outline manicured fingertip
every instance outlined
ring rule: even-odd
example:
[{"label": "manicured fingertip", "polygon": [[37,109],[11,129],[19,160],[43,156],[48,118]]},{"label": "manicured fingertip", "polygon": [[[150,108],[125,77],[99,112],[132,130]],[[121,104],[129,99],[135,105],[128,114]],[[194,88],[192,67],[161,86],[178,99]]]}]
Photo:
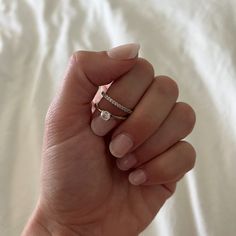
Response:
[{"label": "manicured fingertip", "polygon": [[129,177],[129,182],[134,185],[139,185],[145,183],[147,179],[146,173],[143,171],[145,170],[139,169],[136,170],[130,173],[128,179]]},{"label": "manicured fingertip", "polygon": [[133,142],[131,138],[127,134],[123,133],[115,137],[110,143],[109,148],[112,155],[118,158],[120,158],[127,154],[129,150],[133,147]]},{"label": "manicured fingertip", "polygon": [[134,165],[138,162],[137,161],[134,154],[131,153],[129,154],[124,157],[120,159],[117,159],[116,162],[117,166],[120,170],[124,170],[124,171],[128,170],[134,166],[136,166]]},{"label": "manicured fingertip", "polygon": [[99,136],[104,136],[115,126],[116,122],[114,119],[111,119],[107,121],[103,120],[100,115],[96,117],[91,121],[91,128],[94,134],[95,134]]},{"label": "manicured fingertip", "polygon": [[115,47],[107,51],[108,56],[113,59],[122,60],[132,59],[136,57],[140,48],[140,44],[136,43],[129,43],[131,44],[126,44]]}]

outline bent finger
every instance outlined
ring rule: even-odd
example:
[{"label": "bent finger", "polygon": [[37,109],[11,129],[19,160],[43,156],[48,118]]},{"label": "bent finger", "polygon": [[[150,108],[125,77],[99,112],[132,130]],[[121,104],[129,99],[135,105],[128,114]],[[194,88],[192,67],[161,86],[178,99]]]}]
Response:
[{"label": "bent finger", "polygon": [[[117,80],[113,82],[106,92],[107,95],[124,106],[130,109],[133,109],[139,101],[153,80],[154,78],[154,70],[152,66],[149,62],[142,58],[138,58],[136,63],[132,69],[127,73],[122,76]],[[112,129],[122,122],[120,120],[109,116],[107,120],[101,116],[100,111],[96,110],[93,115],[93,118],[91,124],[91,128],[96,135],[101,136],[105,135]],[[98,104],[99,108],[104,111],[109,112],[108,115],[111,114],[118,116],[125,116],[128,114],[115,106],[104,98],[102,98]]]},{"label": "bent finger", "polygon": [[[110,145],[110,151],[114,157],[122,157],[128,153],[132,152],[142,144],[156,132],[166,118],[170,112],[176,101],[178,96],[178,87],[175,81],[165,76],[161,76],[154,80],[142,98],[135,108],[132,114],[114,131]],[[133,145],[128,146],[127,143],[131,144]]]},{"label": "bent finger", "polygon": [[177,102],[169,115],[158,130],[154,134],[132,153],[130,153],[122,158],[116,160],[118,168],[122,170],[127,170],[131,168],[136,168],[147,162],[156,156],[160,155],[160,154],[168,149],[180,140],[186,137],[192,130],[194,126],[196,118],[195,117],[195,113],[192,107],[188,104],[181,102]]},{"label": "bent finger", "polygon": [[144,165],[133,171],[129,175],[129,180],[131,184],[138,185],[142,184],[146,185],[163,184],[176,181],[182,177],[186,173],[194,167],[196,157],[196,153],[192,145],[185,141],[180,141],[166,152],[144,164]]}]

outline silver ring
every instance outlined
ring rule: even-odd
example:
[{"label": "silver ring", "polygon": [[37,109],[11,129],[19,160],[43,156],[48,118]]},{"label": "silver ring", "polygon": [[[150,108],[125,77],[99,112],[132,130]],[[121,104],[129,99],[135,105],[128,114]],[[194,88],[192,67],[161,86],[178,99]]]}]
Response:
[{"label": "silver ring", "polygon": [[128,108],[127,108],[116,101],[110,97],[103,91],[102,90],[101,94],[106,100],[118,108],[127,113],[130,114],[132,113],[132,110]]},{"label": "silver ring", "polygon": [[108,121],[111,117],[122,120],[124,120],[128,118],[125,116],[118,116],[114,115],[109,112],[105,110],[100,109],[97,102],[96,104],[95,102],[95,105],[98,110],[99,112],[100,110],[100,116],[104,121]]}]

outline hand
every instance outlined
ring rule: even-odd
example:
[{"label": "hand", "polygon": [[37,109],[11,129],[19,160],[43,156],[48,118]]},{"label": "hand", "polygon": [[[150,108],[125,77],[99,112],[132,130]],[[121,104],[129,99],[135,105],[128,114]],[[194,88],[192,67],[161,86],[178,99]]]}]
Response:
[{"label": "hand", "polygon": [[[195,123],[195,115],[193,109],[187,104],[180,102],[176,103],[178,95],[178,89],[176,84],[172,79],[162,76],[154,77],[154,72],[150,63],[143,59],[137,57],[138,49],[137,45],[132,44],[104,52],[93,52],[81,51],[76,53],[71,57],[66,75],[60,90],[49,108],[46,119],[41,174],[41,190],[38,204],[33,216],[23,234],[27,236],[29,232],[45,232],[39,235],[114,235],[132,236],[138,234],[148,226],[164,203],[174,192],[176,183],[188,171],[193,167],[196,155],[193,147],[185,141],[179,141],[190,133]],[[92,102],[100,86],[113,82],[107,91],[108,95],[126,107],[133,109],[133,113],[124,121],[113,119],[105,121],[100,118],[98,109],[93,112]],[[102,98],[99,103],[99,107],[116,115],[123,116],[127,114]]]}]

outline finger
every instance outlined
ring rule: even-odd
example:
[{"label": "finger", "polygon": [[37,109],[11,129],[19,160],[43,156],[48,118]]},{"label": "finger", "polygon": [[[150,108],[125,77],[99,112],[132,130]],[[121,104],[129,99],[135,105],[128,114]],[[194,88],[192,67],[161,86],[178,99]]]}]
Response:
[{"label": "finger", "polygon": [[162,184],[163,188],[164,187],[172,194],[175,192],[177,183],[174,181],[175,182],[165,183],[167,184]]},{"label": "finger", "polygon": [[151,160],[129,174],[129,180],[131,184],[137,185],[142,184],[146,185],[163,184],[172,182],[176,181],[182,177],[186,173],[193,168],[195,161],[196,157],[196,153],[192,145],[184,141],[180,141],[170,149],[159,156]]},{"label": "finger", "polygon": [[129,117],[129,118],[119,125],[112,135],[112,140],[109,146],[111,154],[116,157],[122,157],[129,152],[131,152],[153,135],[160,126],[163,121],[165,120],[175,103],[177,99],[178,95],[178,88],[176,83],[171,79],[167,77],[162,76],[153,81],[149,88],[135,108],[133,112]]},{"label": "finger", "polygon": [[[51,105],[47,114],[46,121],[46,125],[52,123],[58,125],[63,123],[63,135],[60,135],[60,138],[65,139],[65,136],[72,136],[80,130],[90,124],[91,114],[91,103],[99,87],[99,86],[107,84],[117,79],[122,75],[126,73],[136,64],[139,45],[135,44],[128,44],[112,49],[107,52],[106,51],[98,52],[80,51],[73,54],[70,59],[65,78],[57,95]],[[54,137],[53,141],[60,142]]]},{"label": "finger", "polygon": [[[119,79],[112,83],[112,84],[107,91],[107,95],[124,106],[128,108],[133,109],[136,105],[145,92],[152,82],[154,78],[154,71],[152,65],[147,61],[141,58],[139,58],[133,68]],[[103,136],[107,134],[107,133],[122,121],[117,119],[112,118],[106,121],[102,119],[98,110],[96,110],[93,115],[93,119],[91,123],[91,128],[96,135]],[[112,114],[119,116],[124,116],[128,114],[126,113],[109,102],[106,99],[102,98],[98,104],[100,109],[108,111]]]},{"label": "finger", "polygon": [[188,104],[181,102],[177,102],[174,107],[166,119],[155,133],[140,146],[133,152],[116,161],[119,169],[123,170],[127,170],[131,168],[136,168],[146,162],[157,156],[168,149],[180,140],[186,137],[192,130],[194,126],[196,118],[195,117],[195,113],[192,107]]}]

